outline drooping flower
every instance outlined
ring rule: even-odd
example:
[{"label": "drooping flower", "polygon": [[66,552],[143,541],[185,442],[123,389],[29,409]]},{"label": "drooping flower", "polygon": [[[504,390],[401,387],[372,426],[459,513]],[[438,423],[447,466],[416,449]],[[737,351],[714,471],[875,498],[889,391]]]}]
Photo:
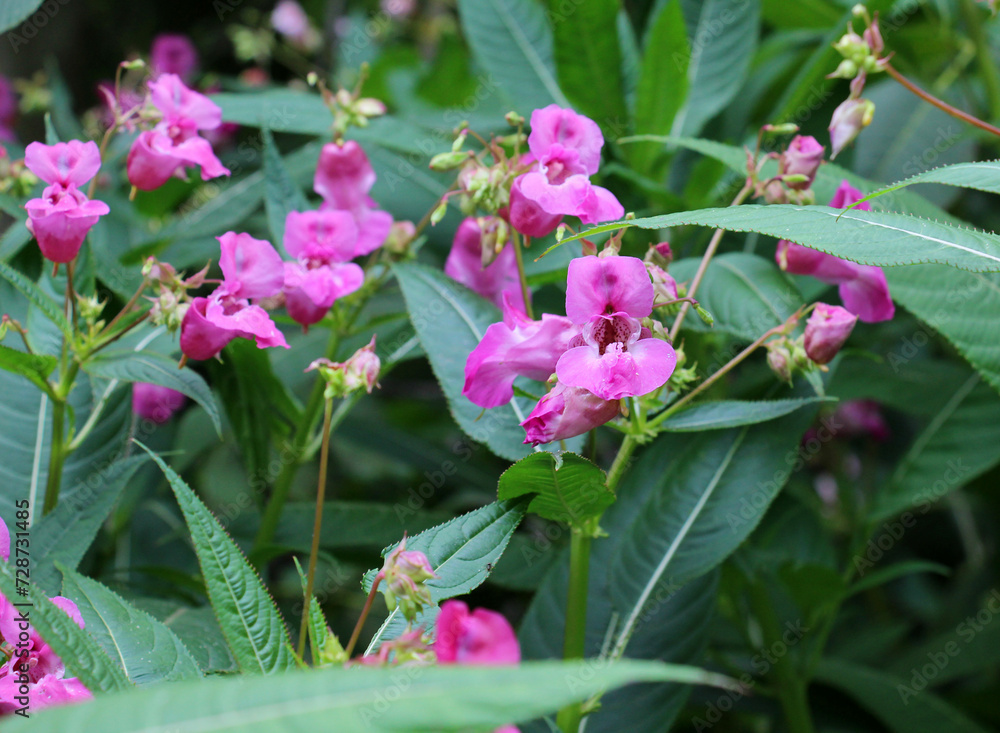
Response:
[{"label": "drooping flower", "polygon": [[362,147],[355,140],[342,143],[328,143],[322,148],[314,180],[314,189],[325,201],[320,209],[348,211],[353,216],[358,229],[358,238],[355,250],[356,257],[367,254],[381,246],[389,234],[393,221],[389,213],[378,209],[369,193],[376,180],[376,175]]},{"label": "drooping flower", "polygon": [[460,224],[444,267],[445,274],[502,308],[504,293],[516,300],[521,297],[519,279],[514,249],[505,245],[490,264],[483,266],[483,228],[497,225],[502,220],[492,217],[485,217],[483,222],[470,216]]},{"label": "drooping flower", "polygon": [[804,337],[804,347],[807,355],[814,362],[821,365],[829,363],[839,351],[849,336],[859,318],[843,308],[819,302],[807,322]]},{"label": "drooping flower", "polygon": [[15,137],[13,128],[16,121],[18,110],[18,103],[13,87],[8,79],[4,75],[0,74],[0,142],[14,141]]},{"label": "drooping flower", "polygon": [[795,190],[805,190],[811,187],[817,171],[824,158],[825,148],[813,137],[796,135],[782,155],[781,160],[782,173],[786,175],[800,175],[805,176],[807,180],[798,182],[788,182],[786,185]]},{"label": "drooping flower", "polygon": [[250,304],[250,300],[271,297],[280,292],[284,281],[284,268],[280,256],[269,242],[255,239],[246,233],[228,232],[218,238],[221,248],[220,266],[224,276],[222,284],[210,295],[193,299],[182,321],[180,343],[183,353],[191,359],[207,359],[213,357],[234,338],[254,339],[259,349],[274,346],[288,347],[283,335],[262,307]]},{"label": "drooping flower", "polygon": [[850,97],[837,107],[833,113],[829,127],[832,150],[831,159],[835,158],[840,152],[856,138],[861,131],[871,123],[876,108],[870,100]]},{"label": "drooping flower", "polygon": [[655,291],[642,261],[632,257],[602,257],[590,256],[573,259],[569,264],[566,306],[569,319],[583,330],[557,362],[556,371],[559,381],[569,386],[584,388],[602,399],[611,400],[646,394],[660,387],[668,380],[676,365],[676,354],[670,345],[643,332],[639,319],[651,315]]},{"label": "drooping flower", "polygon": [[164,423],[185,404],[186,398],[184,394],[171,388],[149,383],[138,382],[133,384],[133,394],[132,409],[134,414],[157,423]]},{"label": "drooping flower", "polygon": [[109,207],[103,201],[91,200],[78,189],[96,175],[101,165],[100,151],[95,143],[75,140],[50,146],[35,142],[28,145],[25,154],[25,164],[36,176],[50,185],[44,189],[42,197],[28,201],[25,207],[28,213],[27,227],[36,238],[43,255],[52,262],[65,263],[74,259],[90,229],[96,224],[100,216],[109,213]]},{"label": "drooping flower", "polygon": [[558,381],[553,388],[541,398],[529,415],[521,424],[526,433],[524,444],[541,444],[570,438],[587,432],[614,419],[619,411],[619,402],[615,400],[605,400],[584,389],[577,387],[569,387]]},{"label": "drooping flower", "polygon": [[563,215],[578,216],[586,225],[621,218],[625,210],[611,192],[590,182],[590,176],[598,171],[603,138],[600,129],[593,120],[553,104],[533,112],[531,118],[531,132],[528,138],[530,154],[521,160],[532,165],[531,169],[517,178],[512,184],[509,215],[512,227],[529,236],[543,236],[553,230]]},{"label": "drooping flower", "polygon": [[296,261],[284,263],[284,291],[288,313],[298,323],[308,326],[321,320],[336,300],[357,290],[364,283],[364,273],[361,267],[349,261],[360,253],[358,243],[358,228],[350,212],[335,210],[303,212],[290,212],[286,218],[284,245],[286,250]]},{"label": "drooping flower", "polygon": [[177,74],[165,73],[148,83],[152,105],[162,114],[162,120],[152,129],[141,132],[130,149],[127,161],[127,172],[130,183],[141,190],[152,190],[162,185],[172,176],[189,167],[201,166],[201,178],[205,180],[224,175],[229,175],[230,171],[218,160],[209,141],[199,135],[199,131],[216,130],[222,123],[221,109],[205,96],[186,87]]},{"label": "drooping flower", "polygon": [[436,634],[434,648],[439,664],[482,665],[514,665],[520,662],[520,647],[513,630],[504,616],[496,612],[483,608],[479,608],[470,613],[467,605],[462,601],[450,600],[443,603],[436,624]]},{"label": "drooping flower", "polygon": [[187,35],[165,33],[156,36],[153,40],[150,53],[150,64],[152,71],[155,76],[163,74],[174,74],[178,76],[186,83],[190,83],[199,66],[199,55],[192,41]]},{"label": "drooping flower", "polygon": [[[884,272],[880,267],[854,263],[823,252],[781,240],[776,251],[776,260],[782,269],[792,274],[809,275],[829,284],[836,284],[844,306],[862,321],[870,323],[890,320],[894,315],[895,308],[890,295]],[[863,194],[843,180],[830,203],[832,207],[843,208],[863,199]],[[866,202],[855,208],[867,211],[871,206]]]}]

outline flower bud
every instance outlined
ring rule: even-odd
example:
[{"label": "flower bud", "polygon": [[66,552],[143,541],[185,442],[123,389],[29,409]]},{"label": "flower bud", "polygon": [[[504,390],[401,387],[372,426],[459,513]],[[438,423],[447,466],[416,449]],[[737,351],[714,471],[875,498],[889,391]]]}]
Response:
[{"label": "flower bud", "polygon": [[505,121],[512,127],[518,127],[524,124],[525,120],[523,116],[514,111],[511,111],[505,114]]},{"label": "flower bud", "polygon": [[879,29],[877,13],[874,22],[866,28],[862,36],[874,55],[879,55],[884,49],[884,42]]},{"label": "flower bud", "polygon": [[677,284],[673,277],[660,267],[652,262],[646,262],[645,265],[651,279],[654,290],[654,307],[658,307],[676,301],[678,297]]},{"label": "flower bud", "polygon": [[[785,176],[784,181],[788,187],[797,190],[804,190],[811,187],[817,171],[823,161],[825,149],[814,137],[797,135],[793,138],[788,147],[783,153],[781,159],[782,172]],[[790,179],[789,176],[802,176],[802,179]]]},{"label": "flower bud", "polygon": [[430,169],[441,172],[449,171],[461,167],[472,155],[471,151],[457,151],[437,154],[431,160],[429,165]]},{"label": "flower bud", "polygon": [[806,324],[804,339],[805,352],[814,363],[822,365],[829,363],[839,351],[849,336],[857,320],[856,316],[840,306],[833,306],[819,302]]},{"label": "flower bud", "polygon": [[786,339],[777,339],[766,343],[767,353],[767,362],[772,371],[784,382],[790,383],[792,375],[793,361]]},{"label": "flower bud", "polygon": [[406,220],[394,221],[391,227],[387,238],[382,247],[395,254],[405,254],[416,233],[416,228],[412,221]]},{"label": "flower bud", "polygon": [[430,593],[425,581],[438,577],[434,572],[426,556],[421,551],[409,551],[405,550],[406,542],[405,536],[397,547],[386,556],[384,566],[380,572],[384,581],[382,588],[390,611],[398,605],[406,619],[412,622],[424,607],[433,603]]},{"label": "flower bud", "polygon": [[827,78],[836,79],[834,78],[847,79],[852,79],[857,75],[859,67],[857,63],[849,59],[843,59],[838,66],[835,71],[828,75]]},{"label": "flower bud", "polygon": [[796,123],[780,123],[778,124],[767,124],[763,126],[763,131],[775,134],[793,134],[798,132],[800,128]]},{"label": "flower bud", "polygon": [[668,242],[662,242],[650,247],[643,260],[648,263],[652,263],[666,270],[673,259],[673,254],[670,246]]},{"label": "flower bud", "polygon": [[438,224],[443,219],[447,212],[447,200],[442,200],[438,206],[433,211],[430,218],[430,223],[434,225]]},{"label": "flower bud", "polygon": [[863,99],[848,98],[836,108],[833,114],[829,128],[831,138],[832,150],[831,159],[835,158],[841,151],[854,140],[863,128],[869,125],[874,115],[875,105],[871,101]]},{"label": "flower bud", "polygon": [[371,342],[357,351],[346,361],[342,363],[333,362],[325,358],[314,360],[305,371],[319,370],[327,385],[324,398],[344,397],[363,388],[370,394],[377,383],[381,365],[379,358],[375,353],[375,336],[373,336]]},{"label": "flower bud", "polygon": [[360,115],[369,118],[377,117],[386,114],[387,109],[385,104],[381,100],[374,98],[359,98],[354,103],[354,110]]}]

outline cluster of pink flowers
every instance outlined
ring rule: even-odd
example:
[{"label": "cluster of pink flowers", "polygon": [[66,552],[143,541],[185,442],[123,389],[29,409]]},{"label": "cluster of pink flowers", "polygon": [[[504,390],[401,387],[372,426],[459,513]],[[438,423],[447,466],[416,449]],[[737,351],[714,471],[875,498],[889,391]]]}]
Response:
[{"label": "cluster of pink flowers", "polygon": [[569,262],[565,316],[544,314],[541,320],[532,321],[506,298],[504,304],[504,322],[491,325],[466,362],[464,395],[480,407],[489,408],[507,403],[513,396],[513,384],[518,375],[545,382],[554,372],[559,380],[525,420],[526,443],[541,443],[576,436],[615,417],[620,398],[647,394],[667,383],[676,365],[676,354],[670,344],[653,336],[639,321],[652,313],[655,290],[643,261],[633,257],[615,256],[585,256]]},{"label": "cluster of pink flowers", "polygon": [[[782,269],[792,274],[809,275],[827,283],[838,285],[838,291],[846,309],[857,316],[863,322],[878,322],[892,319],[895,311],[884,272],[880,267],[857,264],[807,247],[781,240],[776,250],[776,260]],[[861,200],[865,196],[845,180],[840,184],[830,204],[833,208],[844,208]],[[871,210],[867,202],[856,207],[862,210]]]},{"label": "cluster of pink flowers", "polygon": [[[10,600],[0,594],[0,702],[0,717],[27,706],[33,710],[90,699],[92,695],[77,678],[65,677],[66,669],[62,661],[45,641],[41,639],[28,620]],[[49,599],[83,629],[84,622],[77,607],[71,600],[58,596]],[[0,560],[7,562],[10,555],[10,534],[4,520],[0,517]]]}]

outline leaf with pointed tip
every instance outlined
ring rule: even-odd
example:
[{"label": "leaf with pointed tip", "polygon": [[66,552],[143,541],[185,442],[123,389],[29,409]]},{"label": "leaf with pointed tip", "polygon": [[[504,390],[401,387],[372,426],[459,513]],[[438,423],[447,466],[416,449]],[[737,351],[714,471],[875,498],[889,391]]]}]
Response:
[{"label": "leaf with pointed tip", "polygon": [[723,400],[698,404],[680,411],[666,419],[660,426],[664,431],[675,432],[694,432],[730,428],[760,423],[780,418],[804,406],[827,400],[819,397],[769,400]]},{"label": "leaf with pointed tip", "polygon": [[309,207],[306,197],[292,178],[275,144],[270,130],[265,127],[262,131],[264,144],[263,155],[263,171],[265,178],[265,208],[274,246],[283,250],[285,222],[290,211],[306,211]]},{"label": "leaf with pointed tip", "polygon": [[864,202],[918,183],[933,183],[978,190],[993,193],[1000,193],[1000,160],[992,161],[966,162],[938,167],[915,175],[868,194],[862,200],[852,204],[853,208]]},{"label": "leaf with pointed tip", "polygon": [[562,453],[557,456],[550,453],[537,453],[526,457],[506,470],[499,479],[498,498],[502,500],[514,499],[527,495],[534,495],[526,510],[547,519],[565,523],[575,527],[581,527],[589,520],[599,516],[615,501],[615,494],[606,486],[606,474],[592,462],[573,453]]},{"label": "leaf with pointed tip", "polygon": [[55,356],[30,354],[0,344],[0,368],[15,374],[21,375],[43,390],[49,390],[48,377],[59,363]]},{"label": "leaf with pointed tip", "polygon": [[0,262],[0,275],[5,279],[47,318],[56,325],[66,338],[72,339],[72,328],[60,306],[37,285],[20,272],[14,269],[5,263]]},{"label": "leaf with pointed tip", "polygon": [[239,549],[215,518],[180,477],[148,448],[137,442],[161,468],[177,499],[190,531],[211,603],[230,648],[242,672],[272,674],[294,668],[295,663],[284,622],[270,595]]},{"label": "leaf with pointed tip", "polygon": [[[313,661],[317,662],[320,650],[324,649],[330,633],[329,626],[321,607],[316,597],[312,595],[309,600],[307,632]],[[308,583],[308,580],[297,558],[293,557],[294,563],[299,576],[304,598]]]}]

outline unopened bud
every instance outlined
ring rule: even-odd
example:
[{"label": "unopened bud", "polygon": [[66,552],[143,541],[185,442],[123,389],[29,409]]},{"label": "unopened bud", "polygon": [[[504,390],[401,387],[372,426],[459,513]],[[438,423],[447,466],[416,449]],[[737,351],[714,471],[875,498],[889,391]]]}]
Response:
[{"label": "unopened bud", "polygon": [[384,582],[382,590],[385,596],[387,605],[391,610],[398,606],[407,620],[412,622],[424,606],[429,606],[433,602],[426,581],[438,577],[434,572],[425,554],[419,551],[409,551],[405,550],[406,542],[405,536],[397,547],[387,555],[381,572]]},{"label": "unopened bud", "polygon": [[416,233],[416,228],[412,221],[405,220],[400,221],[395,221],[392,225],[388,236],[383,245],[384,248],[395,254],[404,254],[407,250]]},{"label": "unopened bud", "polygon": [[512,127],[518,127],[524,124],[525,118],[513,110],[505,114],[505,121]]},{"label": "unopened bud", "polygon": [[376,385],[382,363],[375,353],[375,336],[373,336],[371,342],[357,351],[344,362],[340,363],[321,358],[312,362],[305,371],[318,370],[327,384],[324,394],[326,399],[346,396],[363,388],[370,394]]},{"label": "unopened bud", "polygon": [[763,131],[776,134],[793,134],[799,132],[799,125],[792,123],[782,123],[778,124],[768,124],[763,126]]},{"label": "unopened bud", "polygon": [[381,100],[374,98],[359,98],[354,103],[354,109],[358,114],[368,118],[378,117],[386,114],[387,109],[385,104]]},{"label": "unopened bud", "polygon": [[430,218],[430,222],[433,226],[437,224],[443,219],[447,212],[447,202],[443,199],[438,206],[433,211]]},{"label": "unopened bud", "polygon": [[472,156],[472,153],[467,151],[459,151],[437,154],[431,160],[429,166],[432,170],[442,172],[456,169],[464,165],[467,160]]},{"label": "unopened bud", "polygon": [[714,318],[711,313],[698,303],[694,304],[694,310],[704,323],[705,323],[710,327],[714,327]]},{"label": "unopened bud", "polygon": [[862,129],[870,124],[873,118],[875,106],[870,100],[849,98],[835,108],[829,128],[832,148],[831,160],[833,158],[855,139]]},{"label": "unopened bud", "polygon": [[843,59],[838,66],[836,70],[826,77],[829,78],[852,79],[858,74],[858,67],[857,63],[849,59]]},{"label": "unopened bud", "polygon": [[812,361],[821,365],[829,363],[845,343],[857,321],[857,316],[840,306],[833,306],[819,302],[806,324],[804,339],[805,352]]}]

